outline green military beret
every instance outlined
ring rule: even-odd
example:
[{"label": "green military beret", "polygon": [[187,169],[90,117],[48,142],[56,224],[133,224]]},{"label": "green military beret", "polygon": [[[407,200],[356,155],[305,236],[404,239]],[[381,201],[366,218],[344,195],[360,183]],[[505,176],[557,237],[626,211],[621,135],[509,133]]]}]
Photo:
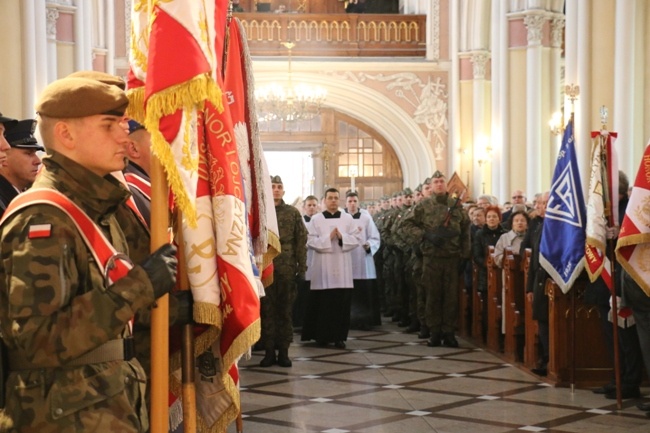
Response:
[{"label": "green military beret", "polygon": [[445,177],[443,173],[439,170],[436,170],[432,176],[431,177],[432,179],[443,178]]},{"label": "green military beret", "polygon": [[276,175],[277,176],[271,176],[271,183],[274,184],[283,184],[282,180],[280,176]]},{"label": "green military beret", "polygon": [[403,195],[406,196],[413,195],[413,191],[408,187],[403,190]]},{"label": "green military beret", "polygon": [[47,86],[41,94],[38,102],[35,107],[36,111],[39,115],[54,118],[79,118],[102,114],[118,116],[123,116],[129,102],[124,91],[116,87],[93,79],[77,77],[67,77],[53,82]]},{"label": "green military beret", "polygon": [[81,71],[77,71],[67,76],[67,78],[87,78],[120,88],[121,90],[125,90],[126,86],[126,83],[121,77],[110,74],[104,72],[88,70]]}]

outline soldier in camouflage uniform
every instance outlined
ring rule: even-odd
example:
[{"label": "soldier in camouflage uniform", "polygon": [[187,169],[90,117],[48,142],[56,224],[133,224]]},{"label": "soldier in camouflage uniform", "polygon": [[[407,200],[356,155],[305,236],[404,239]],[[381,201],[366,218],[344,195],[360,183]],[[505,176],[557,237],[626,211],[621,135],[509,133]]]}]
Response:
[{"label": "soldier in camouflage uniform", "polygon": [[391,198],[391,208],[386,212],[382,226],[380,230],[380,236],[384,245],[383,260],[384,261],[383,274],[387,311],[392,318],[393,323],[399,321],[400,317],[399,287],[400,281],[395,274],[395,265],[397,258],[397,248],[394,243],[391,236],[392,226],[402,206],[403,195],[399,192],[395,192]]},{"label": "soldier in camouflage uniform", "polygon": [[[133,356],[129,323],[136,312],[151,305],[155,299],[169,292],[175,284],[176,267],[175,248],[167,244],[110,285],[90,252],[97,244],[87,245],[70,216],[52,205],[32,202],[18,212],[8,212],[0,227],[1,246],[0,251],[0,331],[9,351],[9,373],[5,390],[6,403],[5,414],[13,425],[8,431],[27,432],[95,431],[126,432],[144,432],[148,430],[148,418],[144,401],[146,376],[139,362]],[[123,90],[86,78],[64,78],[46,87],[36,108],[41,118],[40,131],[48,154],[43,160],[44,167],[33,188],[58,191],[78,206],[95,224],[117,252],[129,253],[125,238],[114,213],[130,194],[110,173],[124,168],[124,155],[128,139],[122,119],[128,102]]]},{"label": "soldier in camouflage uniform", "polygon": [[[408,316],[409,324],[405,332],[410,333],[420,331],[420,324],[417,314],[417,287],[415,279],[415,270],[417,262],[421,260],[416,253],[417,248],[414,248],[414,243],[408,236],[401,223],[399,224],[398,231],[399,243],[405,255],[405,262],[404,266],[405,272],[405,284],[407,291],[404,295],[404,303],[408,311]],[[409,214],[413,212],[417,204],[421,201],[422,195],[422,183],[414,190],[412,204],[402,217],[402,220]]]},{"label": "soldier in camouflage uniform", "polygon": [[409,298],[412,285],[412,275],[409,261],[411,254],[411,245],[404,241],[403,231],[401,227],[402,220],[412,210],[413,196],[413,191],[409,188],[405,188],[402,192],[403,196],[402,207],[396,215],[395,220],[391,228],[391,238],[396,250],[396,256],[394,274],[396,276],[398,292],[399,318],[398,326],[403,327],[408,327],[410,323]]},{"label": "soldier in camouflage uniform", "polygon": [[454,335],[458,318],[459,263],[461,258],[468,258],[471,252],[469,218],[457,201],[446,193],[446,181],[444,176],[439,170],[432,176],[433,196],[423,200],[403,222],[404,230],[408,231],[413,239],[419,239],[423,258],[423,268],[422,281],[427,290],[426,309],[426,320],[430,333],[429,346],[434,347],[443,344],[448,347],[458,347],[458,343]]},{"label": "soldier in camouflage uniform", "polygon": [[[383,314],[387,312],[387,302],[385,293],[385,284],[383,276],[383,267],[384,265],[383,256],[385,248],[385,243],[382,239],[379,250],[378,250],[373,257],[375,262],[375,268],[377,272],[377,278],[376,282],[377,286],[377,291],[380,303],[380,310]],[[373,220],[379,231],[381,233],[382,228],[385,218],[386,213],[390,208],[390,201],[388,196],[382,196],[379,202],[379,209],[373,216]],[[380,325],[382,323],[376,323],[376,325]]]},{"label": "soldier in camouflage uniform", "polygon": [[259,365],[263,367],[269,367],[276,363],[282,367],[291,367],[292,363],[288,355],[288,349],[293,338],[292,309],[297,293],[297,283],[305,280],[307,245],[307,231],[300,212],[292,206],[285,203],[282,198],[285,192],[280,176],[272,176],[271,180],[281,246],[281,253],[273,260],[274,270],[273,282],[266,290],[266,295],[261,300],[261,313],[262,339],[266,353]]}]

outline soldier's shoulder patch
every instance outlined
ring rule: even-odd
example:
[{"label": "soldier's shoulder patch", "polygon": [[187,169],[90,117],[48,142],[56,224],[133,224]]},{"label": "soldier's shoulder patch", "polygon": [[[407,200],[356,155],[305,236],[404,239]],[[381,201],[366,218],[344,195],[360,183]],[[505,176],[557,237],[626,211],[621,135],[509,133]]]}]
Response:
[{"label": "soldier's shoulder patch", "polygon": [[52,226],[51,224],[35,224],[29,226],[28,238],[31,239],[44,238],[48,238],[51,236]]}]

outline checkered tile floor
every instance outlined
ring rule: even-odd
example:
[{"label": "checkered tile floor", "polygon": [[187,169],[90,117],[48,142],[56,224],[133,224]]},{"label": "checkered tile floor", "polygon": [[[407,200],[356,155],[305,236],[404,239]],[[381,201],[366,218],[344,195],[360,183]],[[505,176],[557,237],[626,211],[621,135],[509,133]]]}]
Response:
[{"label": "checkered tile floor", "polygon": [[[650,419],[634,405],[639,401],[625,400],[621,411],[617,411],[616,403],[590,391],[552,387],[526,372],[504,362],[499,358],[460,339],[460,349],[430,348],[413,334],[405,334],[394,324],[387,322],[372,331],[351,331],[346,349],[322,348],[310,343],[302,344],[297,336],[290,350],[293,368],[258,367],[264,352],[254,352],[251,360],[240,362],[241,370],[243,424],[245,433],[304,432],[347,433],[394,433],[398,432],[475,433],[553,432],[560,433],[646,433],[650,431]],[[227,433],[236,432],[234,422]],[[650,389],[643,388],[642,393],[650,395]]]}]

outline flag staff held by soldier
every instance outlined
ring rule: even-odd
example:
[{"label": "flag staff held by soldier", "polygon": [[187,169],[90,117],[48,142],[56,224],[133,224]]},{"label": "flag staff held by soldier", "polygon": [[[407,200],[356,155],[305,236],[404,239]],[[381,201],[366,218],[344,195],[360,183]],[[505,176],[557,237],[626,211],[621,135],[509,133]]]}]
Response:
[{"label": "flag staff held by soldier", "polygon": [[14,199],[0,221],[0,282],[0,327],[3,342],[8,346],[8,376],[4,392],[6,404],[4,414],[12,426],[7,431],[53,432],[67,431],[145,432],[150,427],[145,402],[146,375],[134,354],[131,324],[133,316],[141,309],[147,308],[173,288],[176,277],[175,247],[167,243],[138,265],[131,262],[124,234],[115,217],[115,211],[129,196],[129,191],[109,173],[124,169],[128,138],[123,116],[129,101],[121,89],[89,78],[68,77],[54,82],[45,88],[36,106],[40,131],[47,154],[43,159],[43,169],[31,189]]}]

